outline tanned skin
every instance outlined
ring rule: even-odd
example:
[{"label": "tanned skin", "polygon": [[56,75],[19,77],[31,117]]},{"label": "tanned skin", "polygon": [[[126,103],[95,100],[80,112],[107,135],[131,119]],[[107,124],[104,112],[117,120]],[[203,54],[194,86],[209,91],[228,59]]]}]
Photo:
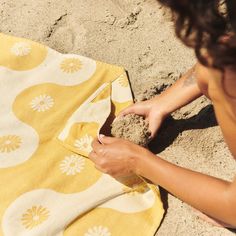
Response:
[{"label": "tanned skin", "polygon": [[[90,154],[90,158],[94,163],[97,169],[114,177],[126,176],[132,173],[145,177],[154,183],[161,186],[174,195],[183,201],[211,217],[225,223],[224,225],[232,228],[236,228],[236,179],[230,182],[177,166],[155,155],[148,150],[125,140],[111,137],[100,136],[101,143],[96,139],[93,143],[93,150]],[[153,137],[157,135],[159,127],[167,115],[197,98],[203,94],[212,100],[216,116],[224,137],[226,143],[231,151],[233,158],[236,158],[236,72],[227,69],[223,77],[220,71],[213,69],[209,69],[198,63],[173,85],[160,95],[150,100],[135,104],[124,110],[120,115],[125,115],[130,113],[134,113],[145,116],[149,123],[150,128]]]}]

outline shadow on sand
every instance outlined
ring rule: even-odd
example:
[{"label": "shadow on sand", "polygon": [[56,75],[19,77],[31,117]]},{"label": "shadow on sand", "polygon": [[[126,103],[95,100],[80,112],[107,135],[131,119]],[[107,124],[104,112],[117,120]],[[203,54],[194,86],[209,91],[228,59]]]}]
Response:
[{"label": "shadow on sand", "polygon": [[158,133],[158,136],[150,143],[149,147],[152,152],[156,154],[160,153],[161,152],[166,148],[172,144],[179,134],[186,130],[200,129],[204,129],[209,127],[213,127],[217,125],[217,122],[214,113],[213,106],[211,105],[207,105],[206,107],[201,110],[198,114],[190,118],[177,120],[172,118],[173,117],[168,117],[163,124]]},{"label": "shadow on sand", "polygon": [[[209,127],[213,127],[217,125],[217,123],[216,119],[212,105],[209,105],[204,108],[196,115],[190,118],[186,119],[184,119],[176,120],[169,116],[163,124],[158,133],[158,136],[150,143],[149,147],[152,152],[156,154],[160,153],[173,143],[173,142],[177,137],[180,133],[186,130],[200,129],[204,129]],[[168,192],[160,186],[161,197],[165,211],[165,214],[163,218],[164,219],[167,212],[168,206]],[[233,233],[236,233],[236,229],[227,229]],[[162,225],[163,219],[159,227]]]}]

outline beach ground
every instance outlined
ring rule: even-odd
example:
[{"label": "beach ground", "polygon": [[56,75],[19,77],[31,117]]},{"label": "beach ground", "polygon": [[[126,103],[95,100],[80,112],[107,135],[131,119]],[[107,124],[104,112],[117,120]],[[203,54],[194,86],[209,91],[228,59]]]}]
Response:
[{"label": "beach ground", "polygon": [[[173,83],[176,79],[196,62],[193,52],[184,46],[175,37],[170,14],[153,0],[60,0],[43,0],[39,1],[31,0],[0,0],[0,31],[15,36],[29,38],[47,45],[62,53],[76,53],[105,62],[122,66],[128,71],[135,99],[140,100],[146,99],[154,95],[157,87],[163,89]],[[236,171],[236,165],[223,140],[221,132],[215,120],[213,110],[209,99],[202,97],[173,114],[173,118],[168,120],[152,146],[152,150],[162,157],[178,165],[231,181]],[[231,236],[236,234],[226,229],[215,227],[199,218],[191,207],[162,190],[162,194],[166,209],[166,215],[155,236]]]}]

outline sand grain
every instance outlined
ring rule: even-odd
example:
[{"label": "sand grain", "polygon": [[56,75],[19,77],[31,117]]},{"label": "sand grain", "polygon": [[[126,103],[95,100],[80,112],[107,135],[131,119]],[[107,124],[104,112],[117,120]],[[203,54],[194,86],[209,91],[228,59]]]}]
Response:
[{"label": "sand grain", "polygon": [[149,130],[148,124],[143,117],[135,114],[128,114],[128,115],[117,118],[112,124],[111,133],[114,137],[122,138],[130,141],[136,144],[143,146],[147,146],[150,140],[150,136],[151,134]]}]

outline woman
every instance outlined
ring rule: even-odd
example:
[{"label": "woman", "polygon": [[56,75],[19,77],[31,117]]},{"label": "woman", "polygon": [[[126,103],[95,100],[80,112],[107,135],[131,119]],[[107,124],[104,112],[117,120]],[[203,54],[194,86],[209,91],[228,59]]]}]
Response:
[{"label": "woman", "polygon": [[[236,38],[236,1],[228,0],[222,6],[222,1],[216,0],[200,0],[196,1],[186,0],[160,0],[160,2],[172,10],[175,26],[177,36],[188,46],[194,48],[198,61],[195,67],[191,69],[171,87],[161,94],[150,100],[135,104],[123,111],[120,115],[125,115],[130,113],[134,113],[145,116],[149,123],[149,127],[153,137],[155,136],[163,120],[172,112],[204,94],[212,100],[217,119],[222,131],[225,140],[234,158],[236,158]],[[232,183],[177,166],[157,157],[152,153],[146,149],[127,141],[116,138],[101,136],[102,145],[98,140],[94,140],[93,145],[93,150],[90,154],[90,158],[95,164],[96,168],[115,177],[124,176],[133,173],[144,177],[161,186],[177,197],[213,218],[225,223],[224,225],[232,228],[236,227],[236,178]],[[169,177],[174,175],[174,179]]]}]

